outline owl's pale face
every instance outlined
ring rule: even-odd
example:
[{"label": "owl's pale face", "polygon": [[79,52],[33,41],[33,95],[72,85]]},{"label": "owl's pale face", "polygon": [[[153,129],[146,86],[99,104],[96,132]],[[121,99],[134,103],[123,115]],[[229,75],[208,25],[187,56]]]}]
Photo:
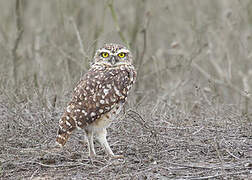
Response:
[{"label": "owl's pale face", "polygon": [[125,47],[121,45],[117,44],[105,44],[102,48],[98,49],[94,57],[94,64],[98,64],[105,65],[111,67],[115,66],[131,64],[132,62],[132,55],[130,51]]}]

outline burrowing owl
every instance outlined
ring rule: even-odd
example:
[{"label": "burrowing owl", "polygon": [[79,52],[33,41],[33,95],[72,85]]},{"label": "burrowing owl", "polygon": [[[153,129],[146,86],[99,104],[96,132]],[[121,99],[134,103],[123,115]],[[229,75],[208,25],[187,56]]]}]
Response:
[{"label": "burrowing owl", "polygon": [[127,95],[135,81],[136,77],[136,72],[132,63],[132,55],[130,51],[122,45],[116,44],[105,44],[102,48],[98,49],[94,57],[94,61],[90,69],[81,79],[74,90],[73,96],[59,122],[59,128],[56,142],[62,146],[66,143],[71,133],[77,128],[84,129],[88,140],[89,156],[93,158],[96,154],[94,148],[93,137],[95,136],[101,145],[109,156],[116,157],[112,151],[107,141],[106,136],[107,132],[106,129],[116,117],[127,99]]}]

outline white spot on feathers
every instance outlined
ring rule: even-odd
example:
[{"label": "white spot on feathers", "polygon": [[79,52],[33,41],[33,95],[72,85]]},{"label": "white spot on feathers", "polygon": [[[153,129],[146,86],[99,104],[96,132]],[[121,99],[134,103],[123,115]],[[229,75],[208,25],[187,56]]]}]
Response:
[{"label": "white spot on feathers", "polygon": [[126,88],[124,88],[122,92],[124,93],[122,94],[127,94]]},{"label": "white spot on feathers", "polygon": [[111,102],[115,102],[117,100],[115,98],[111,97],[110,98]]},{"label": "white spot on feathers", "polygon": [[105,95],[105,96],[109,93],[109,89],[103,89],[103,91]]},{"label": "white spot on feathers", "polygon": [[116,86],[114,86],[114,88],[116,95],[120,96],[118,97],[122,96],[122,95],[119,90],[118,90]]},{"label": "white spot on feathers", "polygon": [[72,127],[72,125],[67,121],[66,120],[66,125],[69,125],[67,126]]},{"label": "white spot on feathers", "polygon": [[88,113],[84,110],[82,110],[82,113],[86,116]]},{"label": "white spot on feathers", "polygon": [[[61,144],[56,141],[56,143],[55,141],[56,146],[62,147],[62,144]],[[58,135],[57,137],[61,138],[62,137]]]},{"label": "white spot on feathers", "polygon": [[66,131],[60,124],[59,127],[63,132],[67,132]]},{"label": "white spot on feathers", "polygon": [[94,94],[93,99],[94,102],[96,102],[96,94]]},{"label": "white spot on feathers", "polygon": [[91,112],[90,116],[93,117],[97,114],[95,112]]},{"label": "white spot on feathers", "polygon": [[110,110],[110,107],[109,106],[105,106],[106,111],[107,110]]},{"label": "white spot on feathers", "polygon": [[[56,136],[61,139],[66,140],[64,136],[58,135]],[[62,145],[57,142],[55,143],[59,144],[62,148]]]},{"label": "white spot on feathers", "polygon": [[111,84],[108,84],[106,85],[108,89],[111,89],[112,88]]},{"label": "white spot on feathers", "polygon": [[62,124],[63,122],[63,120],[61,118],[59,121],[59,124]]},{"label": "white spot on feathers", "polygon": [[86,96],[87,94],[87,92],[85,91],[83,91],[83,95]]}]

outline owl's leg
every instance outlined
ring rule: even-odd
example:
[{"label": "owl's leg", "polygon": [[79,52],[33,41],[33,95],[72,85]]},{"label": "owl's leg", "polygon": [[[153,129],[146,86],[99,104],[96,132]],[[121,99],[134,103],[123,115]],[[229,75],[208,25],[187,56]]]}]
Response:
[{"label": "owl's leg", "polygon": [[114,154],[111,149],[108,143],[106,138],[107,134],[107,130],[105,129],[103,129],[98,132],[96,132],[96,137],[99,142],[101,145],[105,150],[108,155],[113,156],[114,156]]},{"label": "owl's leg", "polygon": [[101,130],[97,132],[96,133],[96,137],[99,142],[101,145],[105,150],[108,155],[112,158],[123,158],[123,156],[121,155],[114,155],[114,154],[111,149],[108,143],[106,138],[107,132],[107,131],[105,128]]},{"label": "owl's leg", "polygon": [[94,147],[93,136],[93,131],[91,131],[85,130],[87,136],[88,142],[89,155],[91,159],[92,158],[96,156],[96,155]]}]

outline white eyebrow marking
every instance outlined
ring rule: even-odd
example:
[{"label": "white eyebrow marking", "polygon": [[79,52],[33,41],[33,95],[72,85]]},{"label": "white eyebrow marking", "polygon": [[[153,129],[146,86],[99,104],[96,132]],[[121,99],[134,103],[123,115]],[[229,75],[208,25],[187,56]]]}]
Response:
[{"label": "white eyebrow marking", "polygon": [[98,50],[99,54],[103,52],[106,52],[110,54],[111,52],[108,50],[103,48],[103,49]]},{"label": "white eyebrow marking", "polygon": [[121,49],[117,51],[117,55],[118,54],[123,52],[124,53],[129,53],[129,50],[125,49]]}]

